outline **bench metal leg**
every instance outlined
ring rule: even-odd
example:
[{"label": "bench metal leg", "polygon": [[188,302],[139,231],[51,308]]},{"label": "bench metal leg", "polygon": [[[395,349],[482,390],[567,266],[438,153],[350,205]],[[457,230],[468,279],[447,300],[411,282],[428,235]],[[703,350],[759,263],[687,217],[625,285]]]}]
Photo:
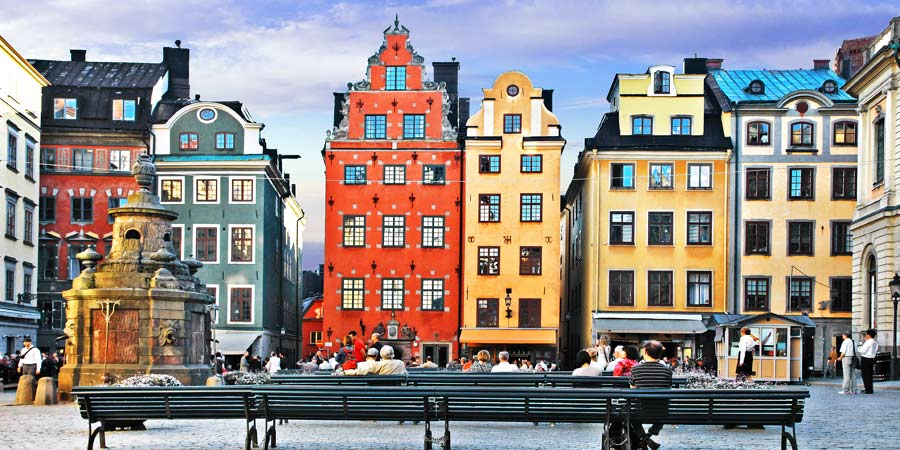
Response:
[{"label": "bench metal leg", "polygon": [[91,432],[89,425],[89,433],[88,450],[93,450],[93,446],[96,438],[99,434],[100,448],[103,449],[107,448],[106,446],[104,429],[102,425],[99,426]]},{"label": "bench metal leg", "polygon": [[444,413],[444,422],[445,428],[444,435],[442,441],[442,450],[451,450],[451,442],[449,426],[449,401],[447,397],[444,397],[442,406]]},{"label": "bench metal leg", "polygon": [[264,450],[269,450],[271,442],[271,448],[277,448],[276,437],[276,426],[277,420],[273,419],[270,428],[268,425],[268,419],[266,424],[267,430],[265,435]]},{"label": "bench metal leg", "polygon": [[[795,434],[789,433],[784,425],[782,425],[781,444],[781,450],[787,450],[787,444],[790,443],[791,449],[794,450],[798,450],[798,447]],[[795,433],[795,427],[792,426],[792,432]]]}]

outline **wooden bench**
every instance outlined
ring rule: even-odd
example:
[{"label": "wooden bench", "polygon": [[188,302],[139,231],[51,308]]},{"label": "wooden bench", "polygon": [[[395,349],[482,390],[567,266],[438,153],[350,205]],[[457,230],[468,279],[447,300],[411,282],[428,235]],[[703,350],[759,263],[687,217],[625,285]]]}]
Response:
[{"label": "wooden bench", "polygon": [[[89,421],[89,430],[88,450],[92,450],[95,439],[99,434],[100,448],[106,448],[105,432],[117,423],[130,422],[141,422],[148,419],[246,419],[245,449],[249,450],[251,446],[258,446],[255,422],[257,415],[255,396],[250,386],[215,386],[213,387],[74,387],[73,393],[77,398],[82,417]],[[101,423],[96,429],[92,429],[93,423]]]}]

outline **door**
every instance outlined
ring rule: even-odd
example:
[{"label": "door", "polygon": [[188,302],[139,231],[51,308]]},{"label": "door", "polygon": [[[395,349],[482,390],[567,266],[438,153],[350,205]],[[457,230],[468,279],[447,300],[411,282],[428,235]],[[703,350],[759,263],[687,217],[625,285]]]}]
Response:
[{"label": "door", "polygon": [[431,356],[433,362],[441,368],[445,368],[449,362],[449,345],[441,344],[427,344],[423,346],[425,357]]}]

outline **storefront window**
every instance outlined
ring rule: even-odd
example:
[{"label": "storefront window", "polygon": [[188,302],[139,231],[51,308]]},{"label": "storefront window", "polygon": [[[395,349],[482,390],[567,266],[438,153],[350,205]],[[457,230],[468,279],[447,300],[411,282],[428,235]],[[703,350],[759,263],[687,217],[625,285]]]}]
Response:
[{"label": "storefront window", "polygon": [[775,357],[775,334],[774,336],[775,329],[771,328],[760,328],[760,334],[756,336],[759,337],[760,341],[757,348],[761,350],[761,356],[770,357]]},{"label": "storefront window", "polygon": [[788,352],[787,348],[788,342],[788,330],[785,328],[777,328],[776,331],[776,356],[780,357],[784,357],[788,356]]}]

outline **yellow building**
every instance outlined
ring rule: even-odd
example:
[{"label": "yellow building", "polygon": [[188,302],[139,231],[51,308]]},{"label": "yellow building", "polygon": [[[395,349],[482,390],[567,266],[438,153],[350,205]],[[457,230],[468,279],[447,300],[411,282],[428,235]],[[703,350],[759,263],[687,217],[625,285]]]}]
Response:
[{"label": "yellow building", "polygon": [[508,350],[513,358],[545,359],[552,361],[557,359],[560,291],[559,196],[560,157],[566,142],[561,136],[559,121],[549,108],[552,91],[536,88],[525,74],[513,71],[502,74],[495,81],[493,87],[485,89],[481,109],[468,120],[465,151],[463,291],[464,295],[463,322],[460,340],[466,354],[487,348],[495,357],[497,351]]},{"label": "yellow building", "polygon": [[609,336],[614,344],[657,339],[666,344],[667,356],[712,358],[714,333],[706,326],[712,314],[726,312],[727,246],[730,225],[727,220],[728,177],[727,166],[731,147],[717,102],[709,90],[705,66],[699,70],[686,62],[686,73],[676,73],[674,66],[651,66],[645,74],[617,74],[607,97],[612,109],[602,120],[595,136],[587,140],[565,198],[567,247],[566,254],[567,288],[564,297],[564,317],[570,318],[571,329],[582,331],[567,342],[567,347],[585,346],[601,335]]}]

